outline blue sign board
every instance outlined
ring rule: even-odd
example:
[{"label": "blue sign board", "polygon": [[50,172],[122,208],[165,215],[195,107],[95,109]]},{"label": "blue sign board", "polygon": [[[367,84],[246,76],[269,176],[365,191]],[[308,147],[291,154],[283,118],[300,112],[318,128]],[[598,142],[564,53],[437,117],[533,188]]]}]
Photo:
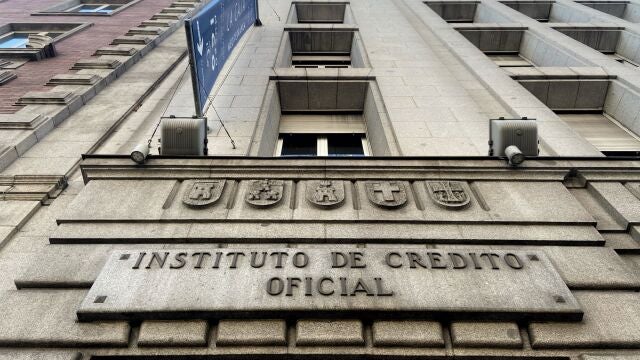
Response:
[{"label": "blue sign board", "polygon": [[258,11],[257,0],[212,0],[195,15],[185,21],[191,68],[192,81],[197,115],[201,117],[209,95],[221,70],[230,54],[248,28],[258,21]]}]

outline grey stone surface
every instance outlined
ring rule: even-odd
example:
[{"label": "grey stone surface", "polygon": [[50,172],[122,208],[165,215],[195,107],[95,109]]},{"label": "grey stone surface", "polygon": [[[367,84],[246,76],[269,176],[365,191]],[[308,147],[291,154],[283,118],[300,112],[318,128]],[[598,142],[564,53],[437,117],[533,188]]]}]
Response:
[{"label": "grey stone surface", "polygon": [[362,322],[358,320],[298,320],[296,326],[296,345],[301,346],[360,346],[364,345],[364,339]]},{"label": "grey stone surface", "polygon": [[[201,249],[260,242],[252,247],[271,250],[276,247],[306,248],[323,245],[325,250],[388,245],[400,250],[441,246],[446,243],[481,244],[485,249],[501,243],[507,251],[532,249],[545,252],[567,285],[580,296],[582,289],[593,289],[600,317],[570,326],[560,323],[546,338],[536,333],[538,343],[532,349],[503,348],[495,343],[490,331],[478,332],[479,348],[450,344],[425,347],[409,345],[420,331],[391,331],[395,342],[407,339],[404,346],[374,346],[374,318],[349,335],[357,346],[297,345],[294,340],[296,329],[289,328],[289,347],[266,345],[195,346],[171,349],[158,345],[142,347],[89,349],[82,342],[64,347],[82,346],[85,356],[216,356],[224,354],[247,358],[265,355],[337,357],[341,355],[403,357],[578,357],[589,352],[602,357],[633,358],[637,353],[637,318],[632,312],[638,301],[623,300],[637,284],[637,226],[618,213],[634,218],[634,202],[619,196],[596,199],[588,189],[571,189],[570,196],[559,184],[571,168],[592,182],[637,183],[636,163],[608,160],[591,163],[562,159],[536,161],[534,165],[511,170],[496,163],[447,170],[447,163],[469,164],[464,160],[438,159],[436,165],[421,163],[408,172],[405,159],[378,160],[378,165],[327,162],[339,179],[363,180],[380,176],[363,167],[389,167],[383,178],[419,181],[446,178],[487,184],[475,189],[469,206],[456,212],[435,207],[421,185],[408,205],[415,205],[417,221],[383,211],[362,221],[349,203],[329,211],[307,208],[303,196],[290,197],[278,214],[240,209],[227,221],[226,197],[206,209],[194,210],[181,203],[184,188],[179,187],[172,202],[163,191],[124,203],[124,210],[108,200],[117,187],[95,192],[90,202],[104,202],[105,213],[92,204],[82,215],[82,200],[72,206],[81,221],[71,223],[62,210],[84,185],[67,190],[50,205],[41,208],[20,229],[3,225],[4,246],[0,255],[0,290],[14,289],[14,281],[31,281],[31,286],[90,286],[110,249],[169,248],[179,250],[183,242],[210,242],[187,247]],[[375,155],[485,155],[487,147],[486,119],[509,115],[537,117],[540,125],[543,155],[601,155],[547,108],[419,0],[351,0],[347,22],[360,29],[355,41],[367,52],[354,57],[352,62],[371,64],[378,91],[369,87],[366,102],[375,97],[381,102],[366,113],[368,134]],[[191,114],[189,77],[180,75],[187,65],[180,64],[135,112],[118,122],[125,109],[146,92],[168,63],[161,59],[184,51],[184,34],[168,45],[176,52],[167,52],[166,42],[131,46],[156,59],[145,64],[135,77],[106,70],[83,70],[79,73],[104,76],[105,96],[94,98],[64,123],[60,121],[75,109],[56,105],[30,105],[19,112],[51,118],[29,136],[21,130],[0,130],[0,142],[10,147],[2,161],[18,159],[5,175],[72,173],[80,154],[99,144],[98,153],[127,155],[133,145],[147,139],[167,102],[172,102],[167,113]],[[277,132],[277,128],[255,127],[267,83],[281,39],[285,15],[291,7],[290,0],[259,1],[264,27],[251,29],[244,45],[238,49],[239,58],[221,71],[221,89],[209,111],[211,155],[244,155],[263,129]],[[537,66],[572,67],[579,80],[595,75],[588,69],[599,68],[611,76],[604,112],[638,133],[638,72],[493,0],[479,4],[473,20],[488,28],[515,22],[523,29],[519,53]],[[248,164],[234,157],[238,167],[226,167],[209,159],[186,170],[182,159],[164,168],[154,161],[136,170],[110,158],[89,173],[93,183],[97,173],[122,178],[184,180],[203,174],[225,174],[231,178],[255,174],[300,179],[296,191],[300,196],[307,178],[321,178],[332,171],[308,158],[295,166],[271,166],[267,158]],[[633,61],[638,48],[637,24],[610,19],[605,14],[570,1],[555,0],[554,20],[589,22],[589,27],[605,21],[623,26],[615,52]],[[81,336],[69,330],[70,322],[49,320],[59,310],[72,315],[82,298],[60,303],[36,299],[39,307],[56,311],[22,311],[26,318],[40,317],[44,322],[13,317],[6,322],[29,335],[44,334],[43,326],[77,339]],[[52,348],[34,355],[25,354],[48,345],[21,343],[24,349],[0,348],[0,357],[57,358],[65,351]],[[597,104],[597,93],[579,86],[576,99]],[[520,11],[547,9],[551,4],[519,2]],[[238,146],[234,151],[215,114],[219,113]],[[59,244],[60,251],[51,251],[49,241],[86,242],[82,245]],[[357,107],[358,97],[339,97],[345,108]],[[24,295],[9,311],[26,307],[34,299]],[[105,218],[110,214],[118,217],[114,223],[92,221],[94,213]],[[130,214],[149,215],[148,222],[128,222]],[[509,38],[488,37],[484,44],[507,44]],[[563,342],[562,349],[541,348],[548,341]],[[626,16],[632,19],[638,4],[628,3]],[[50,293],[42,288],[17,291],[21,294]],[[27,117],[15,122],[28,129],[32,121]],[[370,112],[383,119],[372,127]],[[61,334],[46,330],[48,339],[56,340]],[[262,336],[259,327],[242,327]],[[175,85],[180,87],[173,101],[169,101]],[[163,17],[180,18],[182,14],[164,13]],[[599,245],[619,249],[619,255]],[[549,248],[548,244],[578,246]],[[65,91],[86,91],[66,86]],[[74,327],[93,325],[73,322]],[[312,317],[325,320],[317,311]],[[161,19],[146,26],[161,25]],[[484,325],[473,321],[473,329]],[[85,92],[83,102],[93,95]]]},{"label": "grey stone surface", "polygon": [[0,204],[0,226],[6,226],[21,227],[38,209],[41,204],[37,201],[2,201]]},{"label": "grey stone surface", "polygon": [[375,321],[372,326],[373,336],[373,345],[384,347],[400,346],[413,347],[443,347],[445,343],[443,337],[441,324],[437,322],[419,321],[414,321],[408,320],[406,321]]},{"label": "grey stone surface", "polygon": [[[68,209],[65,219],[74,220],[91,218],[98,219],[159,219],[163,211],[163,206],[174,185],[174,181],[160,180],[140,180],[136,181],[90,182],[85,189],[74,201]],[[142,208],[137,205],[141,203],[147,204]],[[108,200],[103,196],[110,193]]]},{"label": "grey stone surface", "polygon": [[77,323],[74,309],[86,292],[82,290],[42,291],[1,291],[0,296],[0,310],[3,315],[0,319],[0,345],[7,346],[30,346],[35,347],[42,346],[65,347],[109,346],[119,347],[127,346],[130,328],[126,322],[109,322]]},{"label": "grey stone surface", "polygon": [[477,322],[455,322],[451,324],[451,338],[454,347],[488,347],[511,348],[520,348],[522,345],[522,341],[517,323],[499,323]]},{"label": "grey stone surface", "polygon": [[636,289],[640,288],[640,272],[628,267],[616,252],[610,248],[586,247],[549,247],[544,250],[556,267],[566,283],[573,289]]},{"label": "grey stone surface", "polygon": [[573,292],[585,311],[583,321],[578,323],[530,323],[529,329],[533,348],[592,348],[596,347],[605,348],[637,348],[640,344],[640,295],[636,292]]},{"label": "grey stone surface", "polygon": [[594,220],[561,183],[544,183],[522,182],[514,183],[476,182],[478,191],[484,199],[489,209],[492,220],[519,219],[537,219],[537,221],[544,221],[589,222]]},{"label": "grey stone surface", "polygon": [[[624,259],[611,248],[607,247],[585,247],[563,246],[540,246],[536,247],[521,247],[519,248],[544,251],[569,288],[577,290],[581,289],[618,290],[624,289],[633,290],[638,288],[640,280],[638,271],[625,263]],[[445,251],[455,250],[470,246],[458,245],[436,245],[435,248]],[[510,246],[494,246],[473,246],[474,250],[499,249],[506,249]]]},{"label": "grey stone surface", "polygon": [[284,320],[220,320],[218,324],[216,346],[283,346],[287,344],[287,327]]},{"label": "grey stone surface", "polygon": [[[317,312],[348,314],[391,311],[410,316],[442,314],[453,317],[473,317],[477,319],[544,319],[578,321],[582,313],[579,306],[543,252],[460,251],[455,255],[440,251],[398,252],[391,249],[370,249],[336,255],[327,250],[311,249],[297,251],[284,249],[267,251],[263,249],[236,249],[212,250],[114,251],[78,310],[78,318],[84,320],[161,317],[171,319],[193,318],[199,313],[232,315],[237,312],[259,315],[284,313],[307,315]],[[217,284],[216,288],[207,287],[207,281]],[[138,298],[141,293],[146,294],[144,303]],[[434,286],[442,290],[437,292],[430,291]],[[161,291],[156,285],[160,283],[164,284]],[[514,293],[523,294],[518,297],[510,297]],[[481,283],[481,287],[471,285]]]},{"label": "grey stone surface", "polygon": [[207,346],[207,340],[208,322],[201,320],[192,320],[190,321],[145,321],[141,323],[138,339],[138,346],[148,347],[150,346],[163,347],[186,346]]},{"label": "grey stone surface", "polygon": [[626,187],[620,183],[610,182],[593,182],[589,184],[588,188],[595,198],[601,201],[606,208],[623,226],[640,221],[640,199],[636,196]]},{"label": "grey stone surface", "polygon": [[50,350],[41,350],[37,351],[29,350],[3,350],[0,354],[0,359],[3,360],[73,360],[78,360],[82,357],[81,353],[75,352],[62,351]]}]

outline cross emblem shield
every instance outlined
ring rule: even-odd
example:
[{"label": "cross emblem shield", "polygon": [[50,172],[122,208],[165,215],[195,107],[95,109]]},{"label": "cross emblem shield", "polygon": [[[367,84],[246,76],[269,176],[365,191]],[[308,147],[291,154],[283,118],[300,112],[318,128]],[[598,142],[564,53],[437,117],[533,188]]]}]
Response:
[{"label": "cross emblem shield", "polygon": [[284,191],[284,181],[280,180],[255,180],[250,182],[245,198],[246,202],[254,206],[263,207],[274,205],[278,203],[282,199]]},{"label": "cross emblem shield", "polygon": [[407,201],[407,195],[405,186],[402,182],[396,181],[367,181],[365,184],[366,193],[370,201],[376,205],[386,208],[395,208],[403,206]]},{"label": "cross emblem shield", "polygon": [[183,197],[183,203],[189,206],[196,207],[203,207],[215,203],[221,196],[225,184],[225,180],[187,180],[185,182],[186,188]]}]

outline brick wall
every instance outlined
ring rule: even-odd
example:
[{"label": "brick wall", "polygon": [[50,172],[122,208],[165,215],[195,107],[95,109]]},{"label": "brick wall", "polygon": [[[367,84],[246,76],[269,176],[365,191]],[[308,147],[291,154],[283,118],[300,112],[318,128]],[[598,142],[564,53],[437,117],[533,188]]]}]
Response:
[{"label": "brick wall", "polygon": [[33,61],[27,63],[15,71],[19,77],[5,85],[0,87],[0,113],[13,113],[21,108],[13,105],[22,94],[31,91],[46,91],[50,89],[44,85],[53,75],[72,72],[70,68],[77,60],[91,56],[98,48],[109,45],[112,39],[126,33],[129,28],[136,26],[170,4],[172,0],[144,0],[112,16],[34,16],[30,14],[49,8],[62,0],[8,0],[0,3],[0,26],[8,23],[23,22],[88,22],[94,25],[56,43],[56,49],[58,53],[56,57],[37,62]]}]

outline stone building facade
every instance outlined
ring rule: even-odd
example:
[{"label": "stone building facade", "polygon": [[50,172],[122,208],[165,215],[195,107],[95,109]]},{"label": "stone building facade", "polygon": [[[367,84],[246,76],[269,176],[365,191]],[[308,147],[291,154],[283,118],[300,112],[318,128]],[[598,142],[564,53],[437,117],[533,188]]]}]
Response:
[{"label": "stone building facade", "polygon": [[[259,0],[262,26],[250,28],[225,64],[207,107],[209,157],[161,157],[158,121],[169,116],[189,117],[194,113],[182,21],[205,2],[144,0],[116,14],[139,26],[114,35],[115,43],[83,63],[96,65],[53,77],[51,93],[68,93],[63,101],[36,95],[17,112],[0,116],[0,133],[6,144],[0,155],[0,315],[0,359],[575,359],[640,359],[640,174],[638,170],[640,93],[636,54],[640,45],[639,4],[633,1],[362,0],[336,1]],[[488,157],[489,119],[537,119],[541,154],[514,168],[504,158]],[[129,159],[133,146],[150,141],[152,153],[142,165]],[[0,6],[29,8],[34,2],[5,0]],[[131,10],[161,6],[145,18]]]}]

